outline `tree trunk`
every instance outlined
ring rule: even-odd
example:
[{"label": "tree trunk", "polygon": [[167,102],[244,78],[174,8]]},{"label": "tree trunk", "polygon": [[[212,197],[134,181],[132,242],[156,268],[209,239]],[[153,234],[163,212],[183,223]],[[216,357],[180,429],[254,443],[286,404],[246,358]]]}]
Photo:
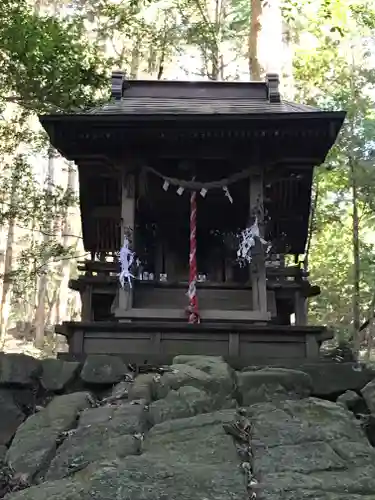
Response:
[{"label": "tree trunk", "polygon": [[[1,228],[0,226],[0,276],[4,276],[5,266],[6,244],[6,229],[3,225]],[[2,297],[4,281],[3,279],[0,279],[0,297]]]},{"label": "tree trunk", "polygon": [[360,259],[359,236],[359,226],[358,203],[357,183],[354,160],[352,157],[349,157],[350,177],[352,197],[352,235],[353,257],[353,298],[352,296],[353,304],[352,306],[353,310],[353,328],[354,350],[356,355],[358,356],[360,348],[361,336],[359,332],[360,324]]},{"label": "tree trunk", "polygon": [[250,29],[248,39],[248,62],[250,77],[252,81],[259,81],[263,78],[265,73],[274,73],[281,74],[283,58],[283,26],[280,0],[251,0],[251,10]]},{"label": "tree trunk", "polygon": [[281,83],[281,90],[286,99],[293,100],[295,95],[295,90],[293,70],[293,62],[295,51],[295,44],[292,43],[292,36],[290,26],[286,23],[288,22],[281,20],[282,30],[282,41],[283,61],[282,65],[281,72],[283,76],[283,80]]},{"label": "tree trunk", "polygon": [[[63,321],[68,319],[68,297],[69,299],[68,290],[68,286],[70,274],[70,259],[65,259],[61,261],[61,265],[59,275],[61,278],[57,300],[57,311],[56,318],[57,322]],[[66,207],[66,209],[62,226],[62,243],[64,248],[66,249],[70,246],[72,234],[73,232],[71,223],[74,213],[71,209],[71,207]],[[71,163],[69,163],[68,170],[67,190],[71,193],[75,193],[77,181],[75,166]]]},{"label": "tree trunk", "polygon": [[364,359],[365,363],[369,363],[371,361],[371,357],[374,343],[375,329],[374,319],[373,317],[369,325],[369,329],[367,337],[367,346],[365,355]]},{"label": "tree trunk", "polygon": [[[37,296],[38,284],[37,269],[38,265],[35,253],[33,258],[30,262],[30,272],[34,277],[33,281],[33,285],[30,291],[28,303],[26,304],[27,310],[25,315],[26,321],[33,325],[34,316],[37,304]],[[36,197],[33,204],[33,217],[31,227],[31,247],[35,249],[35,244],[38,237],[36,234],[37,219],[36,215],[38,208],[38,202]]]},{"label": "tree trunk", "polygon": [[211,60],[210,64],[211,68],[208,75],[209,79],[213,81],[218,81],[221,73],[219,65],[219,55],[216,51],[212,51],[211,54]]},{"label": "tree trunk", "polygon": [[[34,320],[35,330],[35,346],[38,348],[43,348],[44,342],[44,334],[46,317],[45,314],[48,278],[48,274],[49,266],[47,261],[42,267],[39,281],[37,303]],[[55,153],[51,145],[48,150],[48,161],[47,184],[47,189],[50,194],[53,188],[55,174],[54,171],[54,165]],[[48,220],[44,228],[44,233],[43,240],[46,247],[48,245],[53,224],[51,220]],[[52,213],[52,206],[51,208],[51,215]]]},{"label": "tree trunk", "polygon": [[[368,328],[367,341],[367,347],[364,360],[367,364],[370,361],[371,357],[374,339],[375,333],[375,290],[374,290],[369,313],[369,322],[367,328]],[[358,335],[360,335],[360,332],[358,332]]]},{"label": "tree trunk", "polygon": [[261,68],[259,59],[258,48],[258,43],[261,30],[262,1],[263,0],[251,0],[251,13],[250,28],[248,38],[248,63],[249,69],[250,79],[254,81],[261,81]]},{"label": "tree trunk", "polygon": [[5,341],[8,322],[10,312],[11,294],[11,284],[13,265],[13,249],[15,242],[15,225],[16,217],[15,217],[17,202],[17,188],[18,178],[17,174],[14,170],[12,173],[12,182],[10,200],[10,213],[11,215],[8,222],[8,227],[4,260],[3,281],[0,308],[0,347],[3,347]]},{"label": "tree trunk", "polygon": [[15,220],[13,217],[9,222],[5,255],[3,285],[1,302],[0,309],[0,338],[1,346],[3,346],[5,341],[10,311],[11,295],[11,276],[13,265],[13,250],[15,230]]},{"label": "tree trunk", "polygon": [[130,75],[131,80],[132,79],[136,79],[138,77],[140,62],[141,37],[139,32],[137,32],[134,42],[131,54]]},{"label": "tree trunk", "polygon": [[58,305],[60,289],[61,289],[60,285],[60,281],[57,281],[55,288],[53,291],[52,296],[50,300],[48,300],[48,309],[47,314],[45,318],[45,326],[50,325],[53,323],[59,323],[58,314]]}]

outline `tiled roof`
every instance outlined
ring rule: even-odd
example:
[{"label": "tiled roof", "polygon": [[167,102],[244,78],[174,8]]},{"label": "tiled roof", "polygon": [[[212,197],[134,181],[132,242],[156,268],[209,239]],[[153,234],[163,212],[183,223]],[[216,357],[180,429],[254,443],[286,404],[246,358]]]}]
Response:
[{"label": "tiled roof", "polygon": [[141,97],[125,97],[120,100],[106,104],[101,107],[88,110],[86,113],[96,115],[242,115],[278,113],[282,114],[287,113],[298,113],[319,112],[320,110],[311,106],[284,101],[272,103],[265,99],[255,98],[189,98]]}]

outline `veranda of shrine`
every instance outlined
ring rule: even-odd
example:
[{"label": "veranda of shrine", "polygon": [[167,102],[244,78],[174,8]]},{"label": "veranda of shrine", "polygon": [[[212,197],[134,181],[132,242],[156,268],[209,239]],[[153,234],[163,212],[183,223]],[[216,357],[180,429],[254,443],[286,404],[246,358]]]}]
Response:
[{"label": "veranda of shrine", "polygon": [[[126,80],[122,72],[112,74],[112,99],[104,106],[84,112],[41,116],[40,120],[55,147],[64,157],[78,164],[83,241],[85,249],[92,257],[79,264],[80,277],[70,282],[70,287],[80,293],[82,304],[81,322],[66,322],[55,329],[67,337],[71,356],[95,353],[120,354],[127,358],[160,359],[167,361],[175,354],[204,354],[251,360],[316,359],[322,341],[332,337],[328,328],[307,325],[307,300],[320,293],[319,287],[310,284],[307,272],[297,263],[299,255],[304,254],[308,231],[313,171],[322,163],[336,139],[345,117],[345,112],[329,112],[281,100],[278,75],[267,75],[265,82],[199,82]],[[200,320],[192,325],[188,318],[189,255],[191,232],[190,218],[194,192],[196,213],[197,310]],[[265,245],[257,237],[250,265],[241,266],[237,257],[238,235],[256,220]],[[124,287],[120,286],[118,253],[126,236],[139,261],[131,270],[133,276]],[[294,257],[294,265],[285,265],[286,255]]]}]

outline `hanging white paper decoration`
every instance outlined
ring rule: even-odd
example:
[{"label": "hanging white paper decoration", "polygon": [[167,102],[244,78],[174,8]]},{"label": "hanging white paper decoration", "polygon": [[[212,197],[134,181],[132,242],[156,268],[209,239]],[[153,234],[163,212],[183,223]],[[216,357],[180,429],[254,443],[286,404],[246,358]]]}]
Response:
[{"label": "hanging white paper decoration", "polygon": [[[172,180],[164,177],[163,180],[162,189],[166,192],[171,184],[177,187],[176,191],[179,196],[180,196],[184,193],[185,189],[183,186],[178,186],[174,181],[176,180]],[[230,203],[233,203],[233,199],[229,191],[228,186],[227,187],[226,185],[221,187],[221,188],[224,192],[225,197],[227,197]],[[208,192],[208,188],[202,187],[199,191],[200,195],[204,198],[205,198]],[[159,176],[163,177],[160,173]],[[194,182],[195,178],[193,178]],[[199,187],[197,190],[198,191]],[[214,189],[216,188],[211,188]]]},{"label": "hanging white paper decoration", "polygon": [[121,271],[119,275],[119,280],[122,288],[125,288],[125,284],[128,283],[131,289],[132,285],[131,279],[135,277],[131,274],[130,270],[134,260],[135,254],[129,247],[129,239],[125,236],[123,245],[120,251],[120,256],[119,256],[121,267]]},{"label": "hanging white paper decoration", "polygon": [[242,263],[251,263],[252,259],[252,249],[256,243],[256,238],[258,238],[263,245],[267,243],[260,235],[258,222],[258,218],[256,217],[253,225],[246,229],[241,232],[240,237],[240,244],[237,252],[237,256],[241,264]]}]

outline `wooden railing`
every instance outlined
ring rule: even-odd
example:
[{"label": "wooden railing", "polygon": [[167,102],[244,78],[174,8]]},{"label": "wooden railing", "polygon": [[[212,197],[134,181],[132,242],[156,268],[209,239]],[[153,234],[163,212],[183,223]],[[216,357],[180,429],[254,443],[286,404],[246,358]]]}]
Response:
[{"label": "wooden railing", "polygon": [[[298,266],[288,266],[286,267],[267,267],[266,272],[267,280],[280,282],[285,281],[294,281],[298,282],[306,279],[310,274]],[[108,262],[100,261],[87,260],[78,263],[78,270],[85,273],[86,276],[99,275],[109,275],[119,273],[120,269],[120,265],[119,262]]]}]

